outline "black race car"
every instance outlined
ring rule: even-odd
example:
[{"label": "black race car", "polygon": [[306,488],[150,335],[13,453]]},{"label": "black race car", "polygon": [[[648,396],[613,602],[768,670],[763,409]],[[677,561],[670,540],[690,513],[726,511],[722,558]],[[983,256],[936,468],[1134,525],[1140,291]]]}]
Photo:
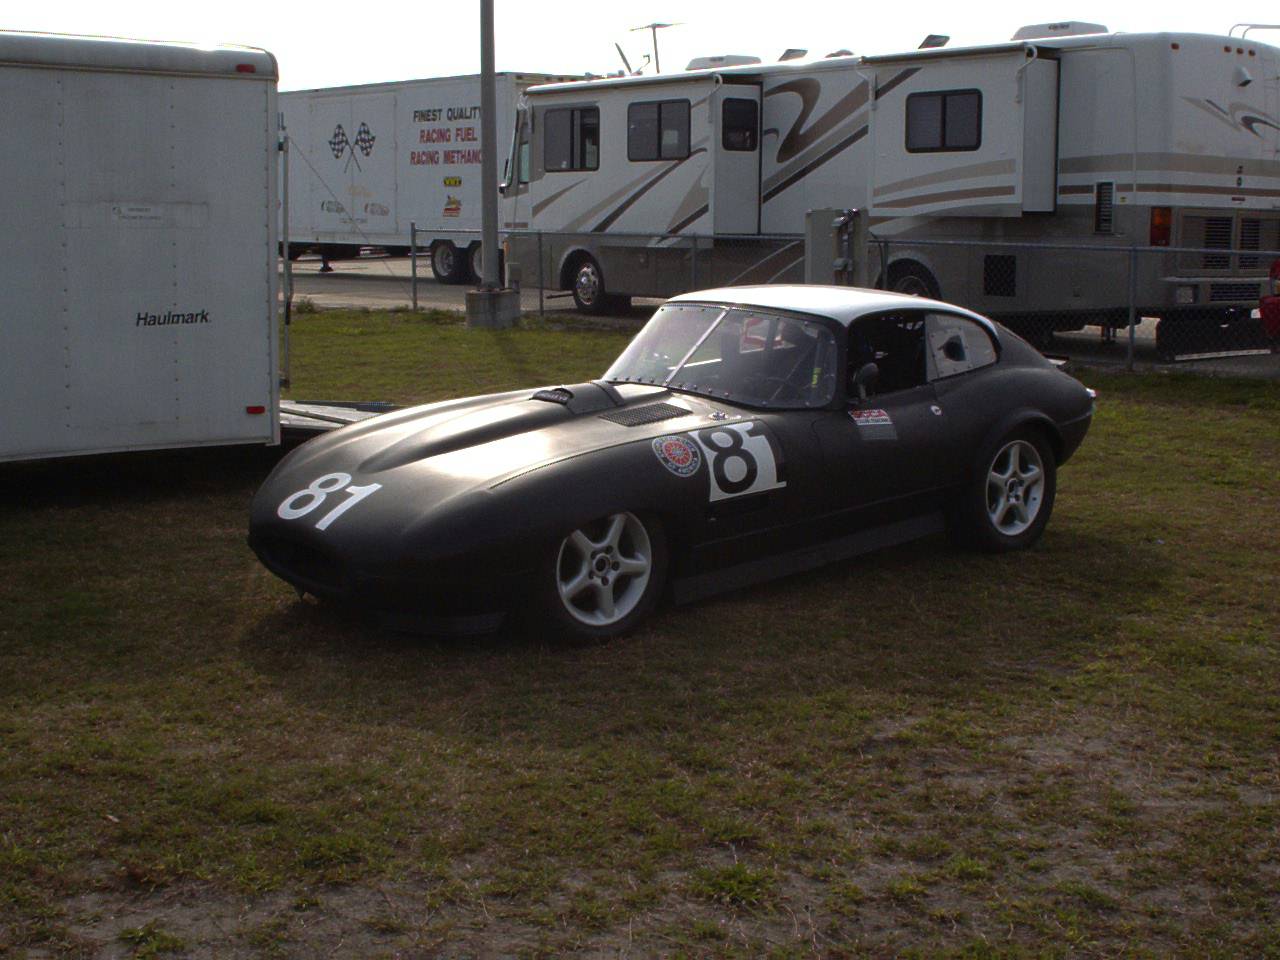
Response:
[{"label": "black race car", "polygon": [[281,461],[253,500],[249,542],[265,565],[300,591],[366,605],[398,624],[436,629],[486,629],[512,611],[561,634],[594,639],[623,633],[648,614],[668,584],[677,602],[801,570],[945,529],[989,551],[1025,548],[1039,539],[1053,508],[1057,470],[1081,444],[1093,414],[1093,393],[991,320],[948,304],[915,297],[839,287],[770,285],[684,294],[663,305],[599,381],[449,401],[398,411],[340,429],[300,446]]}]

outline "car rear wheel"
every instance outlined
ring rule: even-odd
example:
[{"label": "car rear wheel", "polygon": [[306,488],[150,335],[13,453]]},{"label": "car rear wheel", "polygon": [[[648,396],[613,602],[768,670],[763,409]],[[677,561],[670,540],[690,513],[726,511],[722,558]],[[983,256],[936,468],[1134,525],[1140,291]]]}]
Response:
[{"label": "car rear wheel", "polygon": [[1039,539],[1050,517],[1056,493],[1056,466],[1052,450],[1041,432],[1033,429],[1020,429],[1005,436],[984,453],[964,494],[958,513],[961,539],[983,550],[1001,552],[1028,548]]},{"label": "car rear wheel", "polygon": [[656,605],[665,578],[667,554],[666,540],[659,522],[630,512],[618,512],[575,530],[562,540],[548,559],[552,569],[542,605],[560,635],[582,641],[604,640],[624,634],[640,622]]}]

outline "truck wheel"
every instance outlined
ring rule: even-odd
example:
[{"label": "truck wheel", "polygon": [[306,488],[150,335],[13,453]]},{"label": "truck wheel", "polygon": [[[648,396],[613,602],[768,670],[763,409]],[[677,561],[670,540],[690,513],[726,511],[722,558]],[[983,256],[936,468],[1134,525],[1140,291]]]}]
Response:
[{"label": "truck wheel", "polygon": [[667,548],[661,522],[629,512],[618,512],[570,532],[546,557],[539,607],[557,635],[581,642],[606,640],[627,633],[650,613],[660,597],[666,572]]},{"label": "truck wheel", "polygon": [[962,493],[955,518],[957,539],[979,549],[991,552],[1004,552],[1027,548],[1039,539],[1051,515],[1056,492],[1056,463],[1053,452],[1043,433],[1028,426],[1009,432],[979,457],[972,476]]},{"label": "truck wheel", "polygon": [[431,264],[433,272],[439,282],[449,284],[465,283],[467,267],[465,258],[460,255],[454,244],[448,241],[438,241],[430,247]]},{"label": "truck wheel", "polygon": [[[477,284],[483,281],[483,246],[479,242],[471,246],[469,250],[469,263],[472,280]],[[500,287],[505,285],[503,274],[504,261],[500,250],[499,257],[498,283]]]},{"label": "truck wheel", "polygon": [[930,272],[923,266],[912,261],[891,266],[889,272],[891,290],[900,293],[934,299],[939,299],[940,292],[936,281]]},{"label": "truck wheel", "polygon": [[586,257],[578,265],[572,277],[572,291],[574,300],[578,310],[586,313],[597,314],[605,312],[611,305],[611,299],[606,291],[602,273],[596,261],[590,257]]}]

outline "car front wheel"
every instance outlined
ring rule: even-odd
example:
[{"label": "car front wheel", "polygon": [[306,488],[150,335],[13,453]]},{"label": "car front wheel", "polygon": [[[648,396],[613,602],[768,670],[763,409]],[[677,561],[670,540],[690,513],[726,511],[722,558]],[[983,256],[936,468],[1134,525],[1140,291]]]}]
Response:
[{"label": "car front wheel", "polygon": [[1041,432],[1031,429],[1021,429],[1005,436],[980,458],[978,468],[964,493],[958,514],[961,539],[983,550],[1001,552],[1027,548],[1039,539],[1051,515],[1056,491],[1056,464],[1052,450]]},{"label": "car front wheel", "polygon": [[590,523],[569,533],[548,557],[551,575],[544,581],[542,608],[560,636],[582,641],[604,640],[624,634],[638,624],[656,605],[665,578],[667,554],[664,532],[658,521],[629,512],[619,512]]}]

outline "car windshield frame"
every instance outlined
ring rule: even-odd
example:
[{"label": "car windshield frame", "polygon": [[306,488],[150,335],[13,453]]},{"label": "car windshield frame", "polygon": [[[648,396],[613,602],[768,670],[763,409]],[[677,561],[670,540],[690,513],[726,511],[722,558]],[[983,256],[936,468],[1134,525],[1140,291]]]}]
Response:
[{"label": "car windshield frame", "polygon": [[[755,307],[749,304],[696,301],[681,301],[664,303],[601,378],[611,383],[654,385],[676,392],[692,394],[751,408],[778,410],[812,410],[830,407],[841,399],[838,387],[843,375],[844,355],[843,326],[831,317],[772,307]],[[821,379],[827,388],[808,399],[752,396],[741,390],[729,390],[707,387],[688,375],[690,368],[705,362],[723,362],[723,357],[710,361],[695,361],[699,351],[726,322],[733,322],[740,317],[745,321],[739,336],[747,336],[746,321],[755,318],[777,321],[786,321],[819,328],[829,339],[827,343],[814,342],[814,349],[826,348],[830,350],[830,370],[823,371]],[[708,318],[706,326],[694,337],[683,339],[667,357],[671,362],[663,365],[664,375],[652,375],[618,370],[634,351],[644,349],[646,332],[663,311],[669,309],[706,311]],[[762,341],[760,351],[773,350],[783,339],[774,327],[773,341],[767,347]],[[809,390],[820,387],[815,374]],[[660,346],[660,342],[648,346]]]}]

